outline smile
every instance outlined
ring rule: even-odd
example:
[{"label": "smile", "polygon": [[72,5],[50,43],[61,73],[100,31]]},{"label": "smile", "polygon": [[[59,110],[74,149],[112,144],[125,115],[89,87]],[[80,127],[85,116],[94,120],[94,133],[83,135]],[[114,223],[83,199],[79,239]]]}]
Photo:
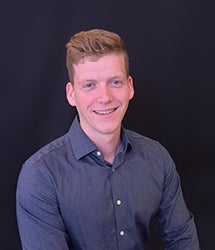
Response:
[{"label": "smile", "polygon": [[113,108],[115,109],[106,110],[96,111],[94,111],[96,114],[105,115],[109,114],[115,111],[117,108]]}]

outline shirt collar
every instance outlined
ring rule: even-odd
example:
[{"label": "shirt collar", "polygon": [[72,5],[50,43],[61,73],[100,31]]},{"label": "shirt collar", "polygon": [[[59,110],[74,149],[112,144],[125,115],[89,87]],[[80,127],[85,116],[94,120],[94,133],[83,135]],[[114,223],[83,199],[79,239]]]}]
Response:
[{"label": "shirt collar", "polygon": [[[68,133],[70,141],[74,154],[75,158],[78,160],[85,156],[86,155],[91,153],[96,150],[98,150],[96,146],[95,145],[84,132],[80,126],[79,119],[78,121],[78,116],[76,116],[72,124]],[[122,138],[122,144],[120,148],[122,151],[126,152],[126,151],[131,149],[131,143],[126,133],[126,128],[125,130],[122,126],[121,140]]]},{"label": "shirt collar", "polygon": [[76,116],[72,124],[68,133],[70,141],[74,154],[75,158],[78,160],[84,156],[96,150],[96,146],[93,143],[84,132],[80,126],[79,119],[78,121],[78,116]]}]

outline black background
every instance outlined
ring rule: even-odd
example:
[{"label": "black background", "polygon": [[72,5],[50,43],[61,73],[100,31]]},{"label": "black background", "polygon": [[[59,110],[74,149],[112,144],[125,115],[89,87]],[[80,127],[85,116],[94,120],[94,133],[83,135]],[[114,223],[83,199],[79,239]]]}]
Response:
[{"label": "black background", "polygon": [[[93,28],[104,28],[119,33],[126,42],[130,57],[130,72],[134,79],[136,94],[131,103],[124,122],[125,126],[145,135],[160,141],[169,151],[174,159],[181,177],[182,186],[187,205],[194,214],[202,250],[214,250],[213,242],[215,215],[215,201],[214,197],[215,185],[214,153],[215,125],[214,109],[215,105],[214,66],[214,47],[215,41],[214,20],[214,6],[211,2],[196,0],[166,0],[162,1],[156,0],[147,1],[141,0],[132,0],[105,1],[93,0],[89,1],[55,0],[20,1],[10,0],[1,3],[0,10],[0,78],[1,82],[0,99],[0,129],[1,133],[0,156],[1,167],[0,182],[0,195],[1,199],[0,212],[1,217],[0,248],[6,250],[21,249],[16,223],[15,208],[15,194],[17,177],[22,163],[34,152],[42,146],[67,131],[75,114],[75,110],[67,104],[65,96],[65,85],[68,80],[65,63],[65,44],[73,34],[81,30]],[[159,242],[157,226],[153,223],[152,232],[147,249],[156,250],[163,249]]]}]

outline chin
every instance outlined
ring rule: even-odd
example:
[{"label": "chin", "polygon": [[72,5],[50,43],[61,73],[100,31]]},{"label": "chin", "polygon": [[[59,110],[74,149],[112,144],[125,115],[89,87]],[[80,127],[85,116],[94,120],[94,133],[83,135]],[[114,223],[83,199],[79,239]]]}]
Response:
[{"label": "chin", "polygon": [[119,126],[115,127],[105,127],[107,128],[102,127],[102,128],[98,130],[103,134],[104,134],[108,135],[109,133],[109,135],[117,133],[119,129],[118,130]]}]

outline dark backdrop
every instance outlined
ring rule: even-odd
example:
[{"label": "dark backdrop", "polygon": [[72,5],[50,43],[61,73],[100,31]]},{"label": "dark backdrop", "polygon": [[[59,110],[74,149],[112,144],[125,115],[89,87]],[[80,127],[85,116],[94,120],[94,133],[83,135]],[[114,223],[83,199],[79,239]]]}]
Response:
[{"label": "dark backdrop", "polygon": [[[21,249],[17,229],[15,213],[15,193],[17,177],[22,163],[35,151],[48,142],[66,132],[76,112],[67,103],[65,97],[65,85],[68,79],[65,64],[65,44],[74,32],[90,28],[105,28],[119,33],[126,42],[130,55],[131,73],[134,78],[136,93],[124,121],[125,126],[158,140],[168,149],[175,161],[180,174],[185,198],[189,207],[195,216],[197,226],[202,249],[207,250],[214,250],[213,235],[215,216],[215,202],[214,195],[215,187],[214,152],[215,126],[214,109],[215,105],[214,66],[214,46],[215,42],[214,23],[214,6],[206,1],[195,0],[153,0],[149,1],[139,0],[132,0],[105,1],[93,0],[89,1],[55,0],[20,1],[8,0],[0,5],[0,30],[1,34],[0,45],[0,79],[1,83],[0,98],[0,129],[1,133],[0,156],[1,163],[0,184],[1,199],[0,212],[1,220],[0,248],[6,250]],[[155,250],[163,249],[158,239],[158,229],[154,223],[148,249]]]}]

